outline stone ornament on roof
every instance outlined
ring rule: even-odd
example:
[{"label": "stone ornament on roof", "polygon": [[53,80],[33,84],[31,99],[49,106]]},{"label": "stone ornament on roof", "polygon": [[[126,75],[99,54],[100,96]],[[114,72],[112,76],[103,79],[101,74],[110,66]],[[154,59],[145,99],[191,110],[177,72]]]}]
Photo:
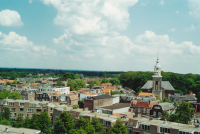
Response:
[{"label": "stone ornament on roof", "polygon": [[154,76],[161,76],[161,65],[159,63],[159,57],[157,57],[156,65],[154,67]]}]

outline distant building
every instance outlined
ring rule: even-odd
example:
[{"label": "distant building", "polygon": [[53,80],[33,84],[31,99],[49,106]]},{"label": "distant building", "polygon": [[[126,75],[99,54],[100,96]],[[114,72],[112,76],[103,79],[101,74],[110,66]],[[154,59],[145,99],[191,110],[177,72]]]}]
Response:
[{"label": "distant building", "polygon": [[152,80],[147,81],[145,85],[141,88],[143,93],[144,92],[152,93],[157,97],[159,97],[162,101],[165,97],[169,98],[169,94],[174,96],[175,90],[172,85],[171,85],[169,81],[162,81],[161,70],[161,65],[159,63],[159,59],[157,58],[156,64],[154,68],[153,82]]}]

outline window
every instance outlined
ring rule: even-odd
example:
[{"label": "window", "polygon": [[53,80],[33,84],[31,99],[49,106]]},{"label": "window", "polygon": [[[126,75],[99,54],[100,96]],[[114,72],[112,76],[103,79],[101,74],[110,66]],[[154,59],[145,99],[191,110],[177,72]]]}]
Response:
[{"label": "window", "polygon": [[46,104],[43,104],[43,107],[46,107]]},{"label": "window", "polygon": [[139,127],[143,130],[148,131],[150,131],[150,125],[141,124],[140,126],[142,127]]},{"label": "window", "polygon": [[29,117],[29,114],[27,114],[27,117]]},{"label": "window", "polygon": [[130,126],[133,126],[134,122],[132,122],[131,121]]},{"label": "window", "polygon": [[16,108],[10,108],[11,113],[12,112],[15,112],[16,110]]},{"label": "window", "polygon": [[20,107],[24,107],[25,103],[20,103]]},{"label": "window", "polygon": [[138,108],[138,113],[140,113],[140,108]]},{"label": "window", "polygon": [[37,96],[38,97],[39,97],[38,93]]},{"label": "window", "polygon": [[158,116],[162,115],[161,114],[161,112],[158,112]]},{"label": "window", "polygon": [[146,113],[146,109],[144,107],[143,109],[143,113]]},{"label": "window", "polygon": [[29,107],[35,107],[36,104],[31,103],[30,102]]},{"label": "window", "polygon": [[131,134],[132,130],[130,129],[128,129],[128,134]]},{"label": "window", "polygon": [[105,129],[105,133],[107,134],[108,133],[108,129],[106,127]]},{"label": "window", "polygon": [[149,111],[149,109],[146,109],[147,114]]},{"label": "window", "polygon": [[104,119],[103,124],[105,126],[111,126],[111,123],[109,121],[105,121]]},{"label": "window", "polygon": [[156,116],[156,111],[152,112],[154,113],[154,116]]},{"label": "window", "polygon": [[10,106],[14,106],[14,102],[10,102],[8,103]]},{"label": "window", "polygon": [[[170,133],[170,128],[160,127],[160,132],[163,133]],[[180,132],[179,131],[179,133],[180,133]]]},{"label": "window", "polygon": [[28,109],[28,112],[33,112],[33,109]]},{"label": "window", "polygon": [[13,116],[16,117],[16,113],[15,112]]},{"label": "window", "polygon": [[38,103],[38,107],[41,107],[41,103]]},{"label": "window", "polygon": [[45,97],[45,94],[43,94],[43,97]]}]

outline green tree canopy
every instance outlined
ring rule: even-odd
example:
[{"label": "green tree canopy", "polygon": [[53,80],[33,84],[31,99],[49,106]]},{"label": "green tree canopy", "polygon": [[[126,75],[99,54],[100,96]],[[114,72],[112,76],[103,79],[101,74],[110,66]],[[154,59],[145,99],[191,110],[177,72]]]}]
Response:
[{"label": "green tree canopy", "polygon": [[83,118],[81,115],[77,121],[76,120],[75,127],[77,129],[84,129],[87,133],[88,134],[94,134],[95,132],[95,128],[90,124],[89,120],[84,118]]},{"label": "green tree canopy", "polygon": [[54,132],[60,134],[70,133],[72,130],[73,128],[74,130],[75,126],[74,120],[70,113],[66,112],[68,111],[63,111],[57,119],[56,123],[55,121]]},{"label": "green tree canopy", "polygon": [[99,120],[96,116],[92,119],[91,124],[94,128],[95,129],[95,133],[102,134],[106,133],[105,132],[105,128],[104,130],[103,124],[101,124]]},{"label": "green tree canopy", "polygon": [[175,113],[177,116],[178,121],[184,124],[188,124],[189,120],[190,122],[191,120],[194,116],[195,110],[192,105],[188,102],[183,101],[182,103],[179,103],[179,107],[178,105]]},{"label": "green tree canopy", "polygon": [[6,107],[4,107],[4,111],[2,117],[5,119],[9,121],[10,119],[10,108]]},{"label": "green tree canopy", "polygon": [[34,113],[31,118],[30,121],[30,128],[35,129],[39,128],[37,126],[39,125],[37,123],[38,117],[36,113]]},{"label": "green tree canopy", "polygon": [[51,133],[52,129],[51,125],[52,127],[52,123],[49,116],[47,112],[41,112],[39,118],[38,117],[36,123],[37,121],[37,129],[41,130],[42,133]]},{"label": "green tree canopy", "polygon": [[124,125],[123,124],[123,120],[122,122],[119,118],[115,121],[117,122],[112,126],[111,126],[110,130],[109,130],[111,134],[128,134],[127,129],[128,128]]},{"label": "green tree canopy", "polygon": [[167,119],[165,120],[168,120],[169,114],[166,110],[163,110],[161,115],[161,119],[163,120]]},{"label": "green tree canopy", "polygon": [[102,83],[108,83],[109,82],[108,79],[104,79],[106,78],[102,79]]},{"label": "green tree canopy", "polygon": [[119,79],[115,78],[111,79],[108,81],[113,84],[111,85],[120,85],[120,83]]}]

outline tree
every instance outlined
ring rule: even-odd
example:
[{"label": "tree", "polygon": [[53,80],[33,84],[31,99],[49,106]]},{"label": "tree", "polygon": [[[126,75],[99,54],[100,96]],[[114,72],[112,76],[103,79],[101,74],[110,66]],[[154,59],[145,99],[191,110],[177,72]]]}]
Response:
[{"label": "tree", "polygon": [[75,74],[74,73],[66,72],[63,76],[63,77],[65,80],[69,78],[74,79],[75,79]]},{"label": "tree", "polygon": [[57,86],[63,86],[64,85],[59,79],[57,82]]},{"label": "tree", "polygon": [[82,79],[84,78],[84,75],[82,74],[79,75],[81,80]]},{"label": "tree", "polygon": [[174,122],[178,122],[178,119],[176,114],[170,114],[170,116],[168,118],[169,121]]},{"label": "tree", "polygon": [[102,83],[108,83],[109,81],[108,80],[104,78],[103,80],[102,78]]},{"label": "tree", "polygon": [[172,101],[170,101],[166,96],[163,101],[164,102],[172,103]]},{"label": "tree", "polygon": [[5,119],[1,120],[0,124],[5,125],[11,126],[10,125],[10,121],[4,118]]},{"label": "tree", "polygon": [[68,111],[63,111],[57,119],[56,123],[55,121],[54,132],[57,133],[61,134],[70,133],[75,127],[75,125],[74,120],[70,113],[66,112]]},{"label": "tree", "polygon": [[160,97],[158,97],[155,99],[160,101],[160,103],[162,103],[162,99],[161,101]]},{"label": "tree", "polygon": [[177,116],[178,121],[184,124],[188,124],[189,120],[190,122],[191,120],[194,116],[195,111],[195,107],[194,109],[193,106],[188,102],[183,101],[182,103],[179,103],[179,107],[178,105],[175,113]]},{"label": "tree", "polygon": [[80,88],[86,88],[86,83],[82,80],[76,80],[75,90],[76,88],[76,90]]},{"label": "tree", "polygon": [[99,82],[97,81],[91,80],[87,83],[89,84],[89,88],[92,89],[96,83],[97,86],[98,84],[99,86]]},{"label": "tree", "polygon": [[80,75],[79,74],[75,74],[75,79],[79,79],[80,77]]},{"label": "tree", "polygon": [[51,128],[52,124],[52,123],[49,116],[47,112],[41,112],[39,118],[38,117],[36,123],[37,121],[37,129],[41,130],[42,133],[50,133],[52,130],[52,126]]},{"label": "tree", "polygon": [[165,120],[168,120],[169,114],[166,110],[163,110],[161,115],[161,119],[163,120],[167,119]]},{"label": "tree", "polygon": [[36,113],[34,113],[31,118],[30,121],[30,128],[35,129],[39,128],[37,126],[39,125],[37,123],[38,117]]},{"label": "tree", "polygon": [[105,80],[106,76],[106,72],[103,73],[103,77]]},{"label": "tree", "polygon": [[74,83],[76,83],[74,81],[70,81],[66,84],[70,87],[70,91],[75,91]]},{"label": "tree", "polygon": [[19,92],[13,91],[12,91],[8,97],[8,98],[13,99],[21,99],[21,94]]},{"label": "tree", "polygon": [[108,81],[113,84],[111,85],[120,85],[120,83],[119,79],[115,78],[111,79]]},{"label": "tree", "polygon": [[13,127],[17,127],[18,128],[23,127],[24,122],[23,117],[21,113],[20,112],[17,116],[17,117],[16,121],[13,121]]},{"label": "tree", "polygon": [[30,128],[31,126],[30,120],[31,121],[28,116],[26,116],[24,122],[24,127],[26,128]]},{"label": "tree", "polygon": [[9,121],[10,119],[10,108],[6,107],[4,107],[4,109],[3,118],[4,118]]},{"label": "tree", "polygon": [[92,119],[91,124],[91,126],[92,124],[95,129],[95,133],[102,134],[106,133],[105,132],[105,128],[104,130],[103,124],[101,124],[99,120],[96,116]]},{"label": "tree", "polygon": [[119,118],[115,121],[117,122],[112,126],[111,125],[110,132],[112,134],[128,134],[127,129],[127,127],[123,125],[123,120],[122,122]]},{"label": "tree", "polygon": [[75,127],[77,129],[84,129],[87,133],[88,134],[94,134],[95,132],[95,131],[94,127],[90,124],[89,120],[84,118],[83,118],[81,115],[77,121],[76,120]]}]

